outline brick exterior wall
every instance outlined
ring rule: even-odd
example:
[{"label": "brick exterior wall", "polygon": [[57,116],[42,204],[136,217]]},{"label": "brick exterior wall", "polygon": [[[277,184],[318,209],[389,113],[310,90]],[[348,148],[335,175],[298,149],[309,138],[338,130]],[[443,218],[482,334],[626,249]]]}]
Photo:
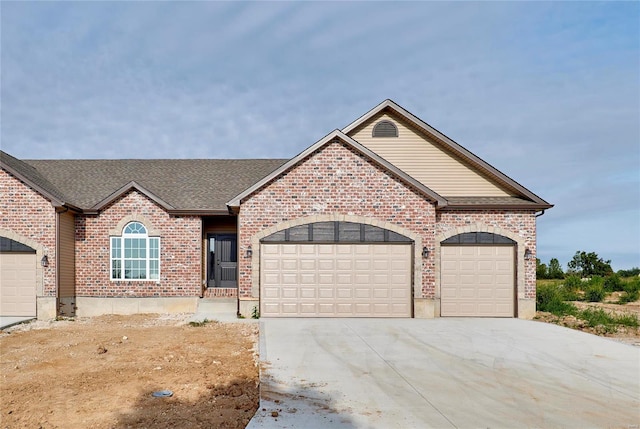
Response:
[{"label": "brick exterior wall", "polygon": [[[171,216],[150,199],[136,191],[131,191],[96,215],[80,215],[76,217],[76,296],[95,297],[177,297],[200,296],[202,292],[201,268],[202,224],[201,218],[196,216]],[[110,235],[121,235],[122,227],[130,220],[137,220],[143,223],[151,236],[160,236],[160,281],[110,281]]]},{"label": "brick exterior wall", "polygon": [[56,248],[55,243],[56,215],[54,206],[44,197],[4,170],[0,170],[0,229],[7,230],[15,234],[9,238],[19,241],[18,236],[34,242],[34,243],[23,243],[32,247],[36,243],[43,247],[44,255],[47,255],[49,263],[47,267],[42,267],[43,279],[42,278],[43,291],[42,296],[56,297]]},{"label": "brick exterior wall", "polygon": [[[253,194],[241,204],[239,216],[239,297],[252,297],[252,259],[243,257],[254,235],[263,230],[290,220],[318,215],[341,214],[388,222],[410,230],[422,238],[422,245],[433,249],[435,213],[434,205],[420,194],[372,162],[366,157],[354,151],[339,141],[333,141],[309,156],[295,167],[279,177],[264,188]],[[433,257],[422,259],[422,295],[429,295],[428,285],[434,284]]]},{"label": "brick exterior wall", "polygon": [[[528,210],[524,211],[512,210],[508,211],[492,210],[463,210],[456,212],[438,212],[436,219],[436,234],[449,236],[461,227],[470,227],[475,231],[480,230],[479,225],[485,225],[490,228],[494,228],[493,232],[504,235],[509,232],[523,240],[525,248],[529,249],[532,253],[532,258],[524,261],[524,299],[535,299],[536,289],[536,222],[535,211]],[[524,255],[517,255],[519,259]]]}]

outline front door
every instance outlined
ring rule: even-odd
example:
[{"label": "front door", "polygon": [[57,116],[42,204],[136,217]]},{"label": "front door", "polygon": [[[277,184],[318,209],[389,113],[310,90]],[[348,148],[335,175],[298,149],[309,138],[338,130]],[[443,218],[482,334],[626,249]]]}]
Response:
[{"label": "front door", "polygon": [[207,287],[218,287],[233,288],[237,287],[237,236],[233,234],[212,234],[208,236],[208,272]]}]

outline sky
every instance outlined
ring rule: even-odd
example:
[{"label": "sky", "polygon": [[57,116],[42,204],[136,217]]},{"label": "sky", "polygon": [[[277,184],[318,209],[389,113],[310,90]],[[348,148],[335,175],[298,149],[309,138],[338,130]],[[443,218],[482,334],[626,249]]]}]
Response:
[{"label": "sky", "polygon": [[180,158],[291,158],[335,129],[342,128],[388,97],[555,206],[538,219],[538,257],[544,262],[557,257],[564,268],[577,250],[597,253],[617,270],[640,266],[640,2],[27,2],[1,1],[0,6],[0,148],[16,157],[24,159]]}]

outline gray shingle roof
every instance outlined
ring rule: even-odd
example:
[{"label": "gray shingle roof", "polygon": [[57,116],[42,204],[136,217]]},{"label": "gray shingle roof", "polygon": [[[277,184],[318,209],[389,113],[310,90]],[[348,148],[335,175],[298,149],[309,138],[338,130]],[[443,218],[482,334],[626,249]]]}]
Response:
[{"label": "gray shingle roof", "polygon": [[227,211],[226,202],[287,161],[283,159],[223,159],[153,160],[125,159],[127,160],[24,160],[25,163],[58,189],[64,189],[67,202],[83,209],[91,208],[130,182],[134,181],[178,210]]}]

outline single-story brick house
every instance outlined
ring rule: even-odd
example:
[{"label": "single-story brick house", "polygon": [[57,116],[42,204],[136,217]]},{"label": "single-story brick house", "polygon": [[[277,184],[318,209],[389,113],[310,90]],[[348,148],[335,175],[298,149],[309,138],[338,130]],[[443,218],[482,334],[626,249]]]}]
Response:
[{"label": "single-story brick house", "polygon": [[254,309],[269,317],[407,317],[478,316],[531,318],[535,313],[536,217],[553,206],[392,101],[386,100],[341,130],[335,130],[291,159],[89,160],[20,160],[2,152],[0,159],[0,235],[1,315],[37,316],[44,319],[64,315],[90,315],[114,313],[195,311],[201,299],[233,301],[242,315],[249,317]]}]

